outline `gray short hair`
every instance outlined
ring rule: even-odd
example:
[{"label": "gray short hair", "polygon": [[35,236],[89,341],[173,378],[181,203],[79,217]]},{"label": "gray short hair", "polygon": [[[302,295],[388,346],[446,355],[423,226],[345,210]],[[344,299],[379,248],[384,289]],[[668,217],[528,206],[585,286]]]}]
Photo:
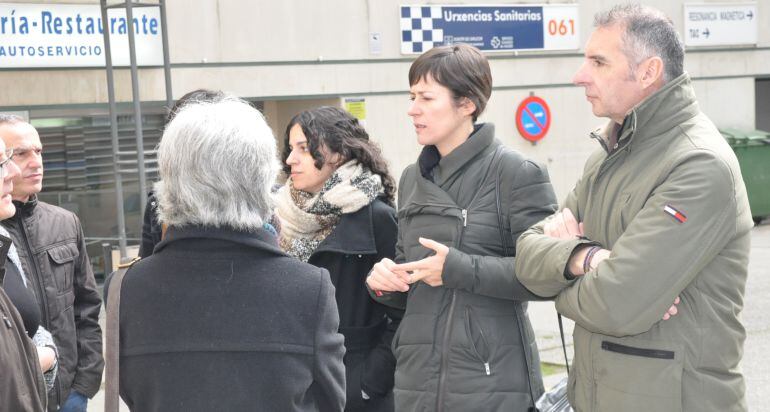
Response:
[{"label": "gray short hair", "polygon": [[26,120],[20,116],[12,114],[0,114],[0,125],[7,124],[26,123]]},{"label": "gray short hair", "polygon": [[217,102],[196,102],[185,105],[168,125],[158,146],[158,160],[160,180],[155,186],[159,202],[159,220],[170,226],[183,226],[194,225],[231,228],[238,230],[250,231],[261,227],[272,214],[271,189],[279,169],[275,138],[261,113],[246,102],[232,96],[227,96]]},{"label": "gray short hair", "polygon": [[663,13],[656,9],[638,4],[617,5],[608,11],[595,14],[594,27],[605,27],[619,24],[624,28],[623,43],[624,53],[629,60],[630,70],[635,70],[642,61],[655,55],[662,59],[664,66],[664,81],[667,82],[683,74],[684,46],[671,20]]}]

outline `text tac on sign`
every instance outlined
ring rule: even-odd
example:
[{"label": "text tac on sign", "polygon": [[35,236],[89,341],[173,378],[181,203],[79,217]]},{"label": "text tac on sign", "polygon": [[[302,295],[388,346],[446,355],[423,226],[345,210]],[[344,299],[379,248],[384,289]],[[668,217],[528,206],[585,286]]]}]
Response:
[{"label": "text tac on sign", "polygon": [[542,139],[547,133],[551,123],[551,116],[548,104],[541,98],[534,96],[529,96],[520,103],[517,109],[515,118],[518,131],[524,139],[534,143]]}]

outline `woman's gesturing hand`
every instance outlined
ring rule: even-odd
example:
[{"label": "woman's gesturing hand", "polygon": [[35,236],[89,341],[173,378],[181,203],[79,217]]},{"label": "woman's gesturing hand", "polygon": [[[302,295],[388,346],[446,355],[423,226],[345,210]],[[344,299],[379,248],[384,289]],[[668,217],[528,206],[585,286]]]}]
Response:
[{"label": "woman's gesturing hand", "polygon": [[449,247],[430,239],[424,238],[418,238],[421,245],[436,252],[435,254],[426,258],[417,261],[394,265],[393,270],[406,273],[410,273],[408,276],[408,283],[410,284],[421,281],[433,287],[444,285],[443,284],[442,274],[446,257],[449,251]]}]

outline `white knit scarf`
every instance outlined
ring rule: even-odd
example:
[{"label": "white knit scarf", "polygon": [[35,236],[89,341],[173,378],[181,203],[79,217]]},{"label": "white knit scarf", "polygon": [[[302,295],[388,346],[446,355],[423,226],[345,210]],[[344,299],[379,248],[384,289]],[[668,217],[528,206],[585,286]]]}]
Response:
[{"label": "white knit scarf", "polygon": [[327,180],[319,192],[314,194],[295,189],[291,177],[275,194],[276,212],[281,220],[280,246],[288,254],[306,262],[318,246],[334,229],[339,221],[341,215],[357,211],[368,205],[385,191],[380,176],[372,173],[355,160],[351,160],[340,166]]}]

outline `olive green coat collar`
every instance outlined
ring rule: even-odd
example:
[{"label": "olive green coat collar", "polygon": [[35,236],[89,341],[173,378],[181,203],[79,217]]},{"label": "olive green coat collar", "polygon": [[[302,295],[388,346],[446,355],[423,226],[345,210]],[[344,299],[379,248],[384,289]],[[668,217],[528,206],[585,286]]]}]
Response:
[{"label": "olive green coat collar", "polygon": [[[618,145],[623,146],[633,143],[637,146],[652,138],[656,137],[694,117],[700,112],[688,73],[683,74],[667,83],[660,89],[634,107],[625,118],[619,134]],[[609,152],[608,144],[610,134],[614,132],[618,126],[615,122],[609,121],[606,125],[592,132],[590,136],[602,142],[604,148]]]}]

